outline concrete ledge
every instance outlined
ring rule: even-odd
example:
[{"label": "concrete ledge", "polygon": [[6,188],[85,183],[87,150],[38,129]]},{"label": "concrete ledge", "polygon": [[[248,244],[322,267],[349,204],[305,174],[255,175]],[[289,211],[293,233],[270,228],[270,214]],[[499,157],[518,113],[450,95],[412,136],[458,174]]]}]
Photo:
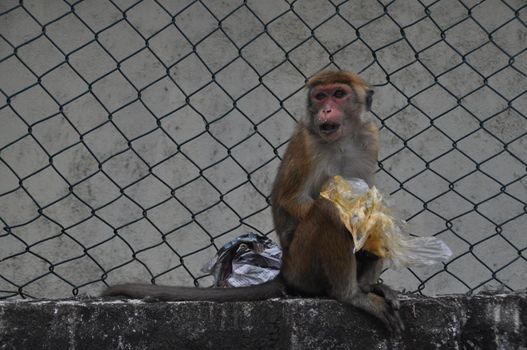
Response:
[{"label": "concrete ledge", "polygon": [[209,302],[151,302],[92,299],[13,301],[0,301],[0,349],[212,349],[438,349],[516,349],[527,348],[527,291],[508,294],[467,296],[417,297],[403,297],[401,315],[406,324],[406,330],[400,338],[391,337],[375,319],[355,309],[331,300],[299,299],[276,299],[258,302],[215,303]]}]

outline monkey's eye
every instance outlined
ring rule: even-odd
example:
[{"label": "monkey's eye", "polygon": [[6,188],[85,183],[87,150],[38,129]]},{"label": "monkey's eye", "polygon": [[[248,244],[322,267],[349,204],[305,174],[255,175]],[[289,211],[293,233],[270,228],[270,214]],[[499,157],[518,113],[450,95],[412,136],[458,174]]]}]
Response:
[{"label": "monkey's eye", "polygon": [[314,98],[320,101],[326,98],[326,94],[321,92],[317,93],[314,97],[316,97]]},{"label": "monkey's eye", "polygon": [[345,96],[346,94],[346,92],[342,90],[338,89],[340,90],[336,90],[334,94],[332,95],[336,98],[341,98]]}]

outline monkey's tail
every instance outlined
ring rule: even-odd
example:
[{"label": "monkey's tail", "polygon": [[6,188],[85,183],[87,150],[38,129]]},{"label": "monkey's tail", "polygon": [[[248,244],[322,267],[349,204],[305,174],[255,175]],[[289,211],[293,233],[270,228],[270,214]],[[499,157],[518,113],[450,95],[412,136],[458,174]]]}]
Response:
[{"label": "monkey's tail", "polygon": [[279,276],[275,279],[258,285],[234,288],[202,288],[171,286],[163,286],[144,284],[137,284],[131,283],[112,286],[103,291],[102,296],[123,296],[134,299],[151,298],[164,301],[214,301],[218,302],[262,300],[286,296],[285,287]]}]

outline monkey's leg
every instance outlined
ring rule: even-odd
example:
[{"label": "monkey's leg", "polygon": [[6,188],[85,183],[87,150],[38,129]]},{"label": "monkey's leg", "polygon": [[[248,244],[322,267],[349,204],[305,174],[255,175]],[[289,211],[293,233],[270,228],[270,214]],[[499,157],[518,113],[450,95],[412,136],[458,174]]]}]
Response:
[{"label": "monkey's leg", "polygon": [[360,288],[357,276],[358,269],[357,260],[353,251],[353,240],[344,226],[340,223],[340,219],[333,206],[329,201],[319,198],[308,216],[300,222],[295,232],[289,248],[285,254],[281,271],[286,284],[307,295],[319,293],[342,302],[353,305],[371,314],[381,320],[391,331],[400,332],[402,328],[399,316],[393,308],[389,306],[383,297],[372,292],[365,292]]},{"label": "monkey's leg", "polygon": [[360,266],[356,256],[353,253],[353,242],[345,228],[334,225],[326,225],[327,231],[318,237],[322,245],[320,252],[319,261],[323,268],[330,287],[329,296],[345,303],[350,304],[367,312],[373,315],[382,321],[391,332],[399,333],[403,330],[403,326],[397,310],[381,295],[375,293],[374,288],[370,291],[366,290],[362,290],[359,278],[359,269],[365,279],[366,276],[375,281],[378,276],[383,265],[379,266],[377,260],[373,260],[367,264]]},{"label": "monkey's leg", "polygon": [[379,283],[379,276],[382,271],[383,263],[382,259],[370,253],[361,251],[356,254],[356,257],[358,265],[358,282],[362,291],[367,293],[372,292],[385,298],[387,303],[395,310],[399,310],[400,304],[397,292],[387,285]]},{"label": "monkey's leg", "polygon": [[333,287],[330,296],[342,302],[348,303],[373,315],[382,321],[390,331],[399,334],[404,328],[403,324],[399,316],[398,311],[391,306],[384,297],[379,295],[373,291],[371,292],[363,291],[357,279],[357,262],[354,255],[351,253],[349,268],[345,271],[340,271],[345,274],[340,277],[338,273],[328,276],[332,279],[330,282]]}]

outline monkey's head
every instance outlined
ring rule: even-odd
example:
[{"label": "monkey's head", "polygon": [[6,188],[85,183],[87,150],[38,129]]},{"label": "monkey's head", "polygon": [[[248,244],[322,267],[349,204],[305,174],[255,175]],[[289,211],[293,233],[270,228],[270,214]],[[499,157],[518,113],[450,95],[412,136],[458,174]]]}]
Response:
[{"label": "monkey's head", "polygon": [[330,142],[334,142],[351,133],[354,126],[361,120],[361,116],[365,111],[369,111],[371,107],[373,91],[368,86],[360,77],[349,72],[343,71],[328,71],[317,74],[307,82],[308,92],[308,104],[309,120],[308,124],[312,131],[320,136],[323,141]]}]

